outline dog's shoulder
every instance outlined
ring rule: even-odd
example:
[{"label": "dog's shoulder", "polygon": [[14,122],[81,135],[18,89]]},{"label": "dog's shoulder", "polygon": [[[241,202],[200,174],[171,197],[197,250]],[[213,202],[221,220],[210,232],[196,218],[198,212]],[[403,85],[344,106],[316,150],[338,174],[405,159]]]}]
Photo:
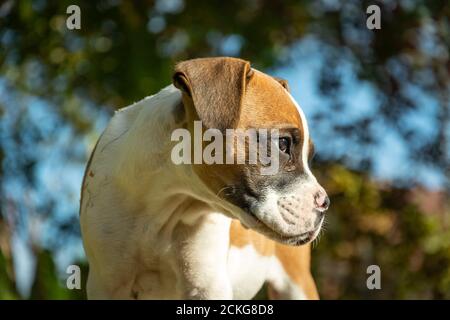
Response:
[{"label": "dog's shoulder", "polygon": [[[126,107],[120,109],[115,112],[108,125],[99,138],[97,142],[97,146],[93,152],[101,153],[108,157],[116,151],[113,150],[120,147],[120,141],[132,131],[137,131],[133,134],[142,134],[141,130],[155,130],[156,125],[161,125],[161,119],[158,115],[171,106],[176,106],[181,99],[181,92],[172,85],[169,85],[156,94],[147,97]],[[95,155],[90,156],[95,158]]]},{"label": "dog's shoulder", "polygon": [[171,84],[153,95],[147,97],[126,107],[119,109],[114,113],[107,126],[98,139],[89,157],[82,181],[80,204],[80,209],[83,202],[83,194],[86,188],[88,181],[94,181],[97,174],[104,176],[110,176],[114,171],[120,157],[130,157],[133,152],[129,152],[130,143],[140,143],[140,137],[158,137],[158,128],[164,125],[164,114],[169,113],[172,118],[172,108],[177,106],[181,100],[181,92]]}]

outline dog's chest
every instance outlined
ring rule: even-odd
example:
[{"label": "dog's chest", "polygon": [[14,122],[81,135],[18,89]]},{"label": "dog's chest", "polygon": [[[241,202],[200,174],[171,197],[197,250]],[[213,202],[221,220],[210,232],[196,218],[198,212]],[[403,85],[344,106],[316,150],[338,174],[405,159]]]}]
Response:
[{"label": "dog's chest", "polygon": [[257,294],[269,276],[273,259],[273,256],[264,256],[251,245],[249,245],[242,247],[231,246],[229,251],[228,260],[228,267],[229,275],[232,285],[234,299],[251,299]]}]

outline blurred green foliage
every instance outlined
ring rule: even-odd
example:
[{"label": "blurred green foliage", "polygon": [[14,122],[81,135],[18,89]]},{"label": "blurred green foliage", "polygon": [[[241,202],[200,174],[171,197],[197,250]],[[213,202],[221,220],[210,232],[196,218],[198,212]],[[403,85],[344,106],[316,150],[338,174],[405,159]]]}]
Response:
[{"label": "blurred green foliage", "polygon": [[[332,200],[332,204],[323,236],[313,251],[313,271],[323,298],[330,299],[342,298],[355,299],[450,299],[450,218],[448,203],[443,203],[442,211],[428,214],[420,210],[411,197],[411,190],[398,188],[373,182],[366,174],[352,171],[338,165],[327,165],[317,169],[319,180],[323,182]],[[369,265],[378,265],[381,270],[381,290],[368,290],[366,284],[367,275],[366,270]]]},{"label": "blurred green foliage", "polygon": [[15,285],[15,280],[13,275],[6,269],[12,265],[6,261],[5,257],[0,249],[0,300],[9,299],[18,299],[19,295],[16,290]]},{"label": "blurred green foliage", "polygon": [[69,290],[66,285],[66,281],[70,274],[59,275],[57,272],[52,252],[47,250],[43,250],[38,252],[36,256],[37,262],[34,280],[29,298],[37,300],[52,299],[58,300],[65,299],[86,299],[86,284],[88,269],[85,262],[75,262],[72,264],[80,266],[81,271],[81,289],[73,289]]}]

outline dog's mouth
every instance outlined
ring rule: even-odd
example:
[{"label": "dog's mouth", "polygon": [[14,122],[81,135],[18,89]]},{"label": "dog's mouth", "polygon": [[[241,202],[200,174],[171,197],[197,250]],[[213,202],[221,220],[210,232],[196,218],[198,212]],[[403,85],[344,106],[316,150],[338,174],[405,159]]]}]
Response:
[{"label": "dog's mouth", "polygon": [[229,213],[239,211],[242,213],[238,216],[231,214],[230,216],[239,219],[244,227],[250,229],[254,230],[277,242],[290,245],[299,246],[313,241],[318,235],[321,229],[322,224],[324,220],[324,216],[323,212],[318,222],[309,231],[294,235],[290,234],[284,234],[278,230],[274,229],[271,225],[262,219],[259,218],[253,209],[256,207],[258,202],[261,201],[260,197],[246,190],[247,192],[239,193],[240,197],[239,198],[233,197],[238,192],[233,192],[229,195],[227,203],[232,205],[235,209],[231,209]]},{"label": "dog's mouth", "polygon": [[286,235],[282,234],[268,225],[266,222],[259,218],[253,213],[249,210],[244,210],[246,218],[241,220],[244,227],[252,229],[276,241],[284,244],[297,246],[306,244],[314,240],[318,235],[320,231],[324,218],[324,216],[321,217],[320,221],[314,229],[297,235]]}]

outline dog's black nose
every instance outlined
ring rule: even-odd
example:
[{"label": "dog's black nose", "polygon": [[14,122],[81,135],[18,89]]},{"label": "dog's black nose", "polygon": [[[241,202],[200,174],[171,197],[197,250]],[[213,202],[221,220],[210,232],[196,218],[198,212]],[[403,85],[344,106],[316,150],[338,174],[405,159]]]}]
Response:
[{"label": "dog's black nose", "polygon": [[329,208],[330,202],[330,200],[326,193],[322,192],[317,192],[314,197],[314,202],[316,206],[316,210],[317,209],[321,211],[325,211]]}]

